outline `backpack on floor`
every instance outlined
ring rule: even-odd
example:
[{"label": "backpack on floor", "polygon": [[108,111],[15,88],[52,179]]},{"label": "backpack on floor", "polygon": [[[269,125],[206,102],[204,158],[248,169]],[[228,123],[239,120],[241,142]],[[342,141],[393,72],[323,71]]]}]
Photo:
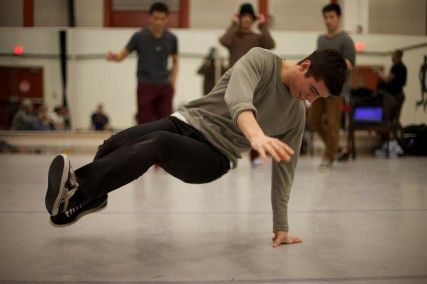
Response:
[{"label": "backpack on floor", "polygon": [[411,155],[427,155],[427,124],[421,124],[419,125],[411,125],[404,127],[403,132],[403,147],[406,154]]}]

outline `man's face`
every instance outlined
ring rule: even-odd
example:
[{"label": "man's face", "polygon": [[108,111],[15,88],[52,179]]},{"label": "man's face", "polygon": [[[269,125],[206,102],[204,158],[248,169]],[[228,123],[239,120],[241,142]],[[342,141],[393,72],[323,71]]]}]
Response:
[{"label": "man's face", "polygon": [[308,77],[305,76],[308,70],[311,63],[308,59],[302,63],[302,64],[298,65],[298,70],[290,84],[289,88],[293,97],[301,101],[307,100],[311,103],[315,101],[317,98],[321,97],[325,98],[329,96],[329,93],[323,80],[317,82],[312,76]]},{"label": "man's face", "polygon": [[250,29],[254,21],[251,15],[247,14],[242,14],[244,15],[240,16],[240,27],[245,30]]},{"label": "man's face", "polygon": [[156,11],[155,11],[150,15],[149,20],[149,24],[151,28],[154,32],[164,32],[166,29],[168,21],[169,18],[167,13]]},{"label": "man's face", "polygon": [[391,60],[392,58],[392,63],[395,64],[401,61],[400,60],[400,59],[397,53],[395,52],[392,53],[392,57]]},{"label": "man's face", "polygon": [[333,11],[329,11],[331,12],[326,12],[323,14],[325,26],[329,32],[334,32],[339,28],[340,22],[340,17]]}]

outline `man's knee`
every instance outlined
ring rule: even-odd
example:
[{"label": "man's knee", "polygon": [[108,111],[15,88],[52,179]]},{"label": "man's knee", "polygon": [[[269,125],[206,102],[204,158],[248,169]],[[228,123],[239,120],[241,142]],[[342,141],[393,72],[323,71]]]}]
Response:
[{"label": "man's knee", "polygon": [[111,136],[111,137],[105,140],[104,141],[100,146],[99,144],[97,151],[95,155],[94,160],[100,159],[101,158],[107,154],[115,150],[116,148],[113,144],[112,140],[113,136]]}]

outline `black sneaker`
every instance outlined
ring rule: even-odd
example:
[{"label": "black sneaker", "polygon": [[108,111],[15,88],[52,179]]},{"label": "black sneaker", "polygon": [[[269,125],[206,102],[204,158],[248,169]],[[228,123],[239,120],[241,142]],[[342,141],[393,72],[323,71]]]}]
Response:
[{"label": "black sneaker", "polygon": [[73,171],[69,161],[66,155],[62,154],[55,157],[50,166],[48,176],[48,187],[45,198],[45,205],[47,210],[51,216],[55,216],[60,213],[68,210],[69,202],[70,198],[74,195],[77,190],[78,186],[75,175]]},{"label": "black sneaker", "polygon": [[340,162],[344,162],[348,160],[350,156],[350,154],[348,150],[346,149],[339,149],[336,155],[336,160]]},{"label": "black sneaker", "polygon": [[108,195],[104,195],[103,197],[95,199],[78,204],[71,208],[54,216],[50,217],[51,224],[55,226],[67,226],[72,224],[85,215],[91,213],[98,211],[106,207],[108,199]]}]

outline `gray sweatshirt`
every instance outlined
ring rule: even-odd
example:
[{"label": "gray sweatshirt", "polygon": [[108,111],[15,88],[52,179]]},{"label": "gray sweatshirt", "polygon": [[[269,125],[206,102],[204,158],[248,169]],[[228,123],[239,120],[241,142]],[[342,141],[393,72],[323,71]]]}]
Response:
[{"label": "gray sweatshirt", "polygon": [[269,51],[262,48],[257,47],[252,49],[236,63],[233,67],[224,74],[208,95],[186,104],[177,111],[186,118],[188,123],[197,129],[216,147],[229,158],[235,168],[242,153],[250,150],[250,143],[240,130],[236,123],[237,118],[241,112],[249,110],[253,112],[259,124],[266,135],[277,138],[290,146],[296,153],[292,158],[291,162],[273,162],[272,169],[272,181],[271,194],[273,214],[273,232],[280,231],[288,231],[287,208],[295,169],[301,144],[305,122],[305,109],[303,103],[292,97],[289,90],[283,83],[280,76],[283,59]]}]

